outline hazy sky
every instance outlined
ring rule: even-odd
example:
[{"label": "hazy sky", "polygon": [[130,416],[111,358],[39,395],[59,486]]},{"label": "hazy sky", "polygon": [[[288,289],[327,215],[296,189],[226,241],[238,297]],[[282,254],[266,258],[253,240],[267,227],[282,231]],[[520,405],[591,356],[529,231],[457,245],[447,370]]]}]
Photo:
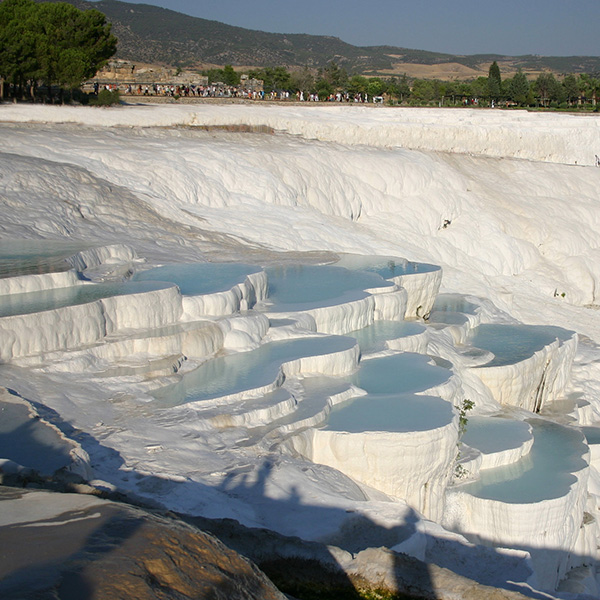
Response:
[{"label": "hazy sky", "polygon": [[360,46],[385,44],[410,48],[460,54],[493,53],[513,55],[532,54],[567,56],[572,55],[600,55],[600,0],[336,0],[130,0],[136,3],[153,4],[195,16],[253,29],[281,33],[305,33],[336,36],[349,43]]}]

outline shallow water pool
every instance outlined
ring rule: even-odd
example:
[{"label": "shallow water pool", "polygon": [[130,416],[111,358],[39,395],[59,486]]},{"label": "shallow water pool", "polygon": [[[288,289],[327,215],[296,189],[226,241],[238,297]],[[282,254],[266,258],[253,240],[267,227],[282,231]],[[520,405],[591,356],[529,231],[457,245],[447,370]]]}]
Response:
[{"label": "shallow water pool", "polygon": [[215,358],[206,362],[193,371],[183,376],[178,383],[158,389],[152,395],[164,406],[173,406],[185,403],[213,399],[263,387],[273,383],[277,378],[282,364],[302,357],[324,355],[349,349],[357,343],[354,339],[340,336],[322,336],[278,341],[265,344],[254,350]]},{"label": "shallow water pool", "polygon": [[477,305],[466,300],[465,296],[458,294],[439,294],[435,300],[432,309],[428,318],[428,322],[433,324],[454,325],[461,325],[467,322],[468,318],[464,315],[474,315],[477,309]]},{"label": "shallow water pool", "polygon": [[573,337],[574,332],[556,326],[534,326],[518,324],[486,324],[475,327],[467,342],[476,347],[494,353],[494,359],[482,366],[487,367],[508,365],[517,363],[531,357],[536,352],[558,339],[561,343]]},{"label": "shallow water pool", "polygon": [[148,292],[170,287],[174,284],[162,282],[146,281],[148,282],[126,282],[87,284],[69,287],[0,296],[0,317],[28,314],[84,304],[111,297]]},{"label": "shallow water pool", "polygon": [[480,417],[467,415],[466,431],[461,439],[465,444],[480,451],[484,454],[490,454],[518,447],[524,444],[531,436],[528,422],[496,417]]},{"label": "shallow water pool", "polygon": [[439,428],[448,425],[454,417],[454,412],[451,404],[436,396],[406,394],[374,395],[369,394],[354,399],[334,407],[330,415],[325,429],[335,431],[341,431],[353,433],[374,431],[383,432],[398,432],[425,431]]},{"label": "shallow water pool", "polygon": [[64,260],[79,251],[86,249],[88,246],[80,242],[53,240],[0,240],[0,278],[65,271],[72,267]]},{"label": "shallow water pool", "polygon": [[407,321],[387,321],[379,320],[366,327],[349,333],[345,335],[355,338],[358,342],[362,353],[365,354],[380,351],[386,348],[386,341],[420,334],[425,331],[425,327],[419,323]]},{"label": "shallow water pool", "polygon": [[440,270],[439,266],[426,263],[422,263],[412,262],[402,258],[388,256],[366,255],[343,254],[335,265],[354,270],[359,270],[368,271],[376,273],[385,279],[390,279],[398,276],[430,272]]},{"label": "shallow water pool", "polygon": [[533,428],[534,442],[530,453],[517,462],[509,465],[480,471],[480,480],[460,487],[462,491],[478,497],[509,503],[531,503],[564,496],[576,481],[575,473],[586,467],[587,463],[583,458],[588,449],[582,432],[544,420],[532,419],[527,421]]},{"label": "shallow water pool", "polygon": [[187,263],[185,264],[170,264],[136,273],[131,280],[138,281],[166,281],[177,285],[183,295],[199,295],[215,293],[229,290],[237,284],[243,283],[247,276],[262,270],[259,266],[240,263]]},{"label": "shallow water pool", "polygon": [[349,377],[350,382],[372,394],[390,394],[413,393],[424,391],[444,383],[450,378],[451,373],[444,368],[431,364],[431,359],[424,355],[406,352],[361,361],[359,370]]},{"label": "shallow water pool", "polygon": [[269,300],[271,304],[268,309],[275,312],[295,311],[339,304],[364,298],[369,294],[363,291],[367,289],[384,288],[394,289],[394,285],[375,273],[363,271],[354,271],[336,266],[320,265],[301,265],[298,264],[267,268],[267,272],[269,288]]}]

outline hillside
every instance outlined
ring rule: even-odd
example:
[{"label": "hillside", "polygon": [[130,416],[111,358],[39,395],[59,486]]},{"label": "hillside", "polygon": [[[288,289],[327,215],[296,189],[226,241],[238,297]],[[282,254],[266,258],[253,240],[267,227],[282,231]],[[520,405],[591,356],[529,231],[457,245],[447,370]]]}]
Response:
[{"label": "hillside", "polygon": [[429,77],[465,79],[486,75],[490,63],[496,59],[505,75],[513,73],[519,68],[533,75],[544,70],[551,70],[557,73],[600,73],[600,57],[558,57],[524,56],[515,57],[487,54],[464,56],[446,54],[388,46],[356,47],[335,37],[300,34],[284,34],[256,31],[228,25],[215,21],[193,17],[167,9],[143,4],[131,4],[117,0],[102,0],[98,2],[87,2],[83,0],[67,0],[79,8],[95,8],[104,13],[113,25],[113,31],[119,40],[117,57],[135,62],[197,68],[224,65],[262,67],[273,66],[321,68],[333,61],[352,73],[392,75],[405,73],[414,77]]}]

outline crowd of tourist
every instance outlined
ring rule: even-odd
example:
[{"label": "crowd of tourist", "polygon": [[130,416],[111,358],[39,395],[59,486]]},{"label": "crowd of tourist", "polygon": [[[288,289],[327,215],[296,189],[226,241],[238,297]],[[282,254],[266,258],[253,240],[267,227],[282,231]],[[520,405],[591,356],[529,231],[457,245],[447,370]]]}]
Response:
[{"label": "crowd of tourist", "polygon": [[[103,87],[112,91],[119,90],[122,94],[138,96],[188,97],[207,98],[238,98],[252,100],[263,100],[278,101],[295,100],[299,102],[345,102],[364,103],[372,101],[376,103],[384,100],[380,97],[369,97],[367,93],[359,93],[353,94],[341,92],[333,93],[321,98],[318,93],[312,93],[299,90],[294,93],[287,90],[274,90],[269,92],[259,89],[254,89],[241,86],[207,85],[188,85],[158,84],[149,84],[126,85],[108,84]],[[98,91],[98,83],[94,87],[96,94]]]}]

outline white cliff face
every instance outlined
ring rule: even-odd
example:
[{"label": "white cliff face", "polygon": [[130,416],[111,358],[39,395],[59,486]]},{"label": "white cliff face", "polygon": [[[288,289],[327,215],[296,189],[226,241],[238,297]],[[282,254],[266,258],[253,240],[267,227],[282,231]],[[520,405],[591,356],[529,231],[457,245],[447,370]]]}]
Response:
[{"label": "white cliff face", "polygon": [[[589,474],[588,451],[579,432],[539,420],[532,422],[534,438],[533,450],[512,467],[501,467],[480,472],[480,481],[456,487],[447,496],[448,503],[443,520],[445,526],[460,531],[470,539],[488,544],[504,544],[525,549],[531,553],[538,585],[545,589],[555,589],[569,567],[570,554],[578,546],[587,501],[586,492]],[[595,560],[598,552],[594,551],[589,559]],[[483,523],[495,523],[493,530]],[[555,458],[547,455],[551,452],[556,452]],[[595,533],[587,531],[594,538]]]},{"label": "white cliff face", "polygon": [[563,342],[556,340],[535,353],[529,358],[513,364],[486,367],[478,366],[472,369],[472,373],[480,379],[490,390],[495,399],[501,404],[514,406],[538,413],[545,405],[560,396],[569,380],[571,368],[577,347],[577,336],[574,332],[569,339]]},{"label": "white cliff face", "polygon": [[101,341],[105,336],[127,329],[144,329],[160,327],[178,322],[182,312],[181,305],[181,295],[175,285],[162,289],[123,296],[114,296],[86,303],[25,314],[10,315],[0,318],[0,330],[3,334],[0,344],[0,359],[7,361],[36,354],[71,349]]},{"label": "white cliff face", "polygon": [[406,290],[408,299],[406,310],[406,316],[423,318],[429,315],[431,311],[436,297],[439,291],[442,280],[442,269],[437,269],[429,272],[408,274],[392,278],[395,283]]},{"label": "white cliff face", "polygon": [[448,421],[444,426],[424,431],[398,432],[378,431],[349,432],[326,429],[312,429],[295,437],[293,443],[296,450],[314,462],[324,464],[337,469],[356,480],[396,498],[404,500],[429,519],[439,521],[443,513],[445,493],[451,474],[449,467],[455,458],[458,433],[457,419],[449,409]]},{"label": "white cliff face", "polygon": [[174,285],[165,289],[130,295],[110,297],[102,300],[103,312],[106,322],[106,333],[111,333],[127,329],[149,329],[177,323],[180,319],[182,314],[181,295],[179,291]]},{"label": "white cliff face", "polygon": [[[536,437],[514,435],[513,444],[460,457],[478,481],[450,486],[460,435],[456,414],[465,398],[475,401],[474,415],[524,419],[540,408],[545,416],[589,424],[600,421],[599,322],[594,308],[600,276],[597,191],[600,178],[589,149],[600,145],[600,133],[594,119],[512,112],[371,110],[337,107],[265,110],[261,107],[139,107],[102,111],[2,106],[3,119],[81,121],[106,127],[1,125],[6,152],[0,161],[1,237],[72,238],[97,247],[79,255],[77,266],[95,280],[125,277],[145,259],[150,263],[239,260],[277,265],[278,251],[285,251],[284,261],[331,262],[342,253],[399,257],[440,265],[442,269],[396,276],[394,289],[368,287],[364,296],[300,310],[270,311],[267,277],[260,271],[216,294],[182,294],[174,287],[43,312],[0,318],[0,383],[50,408],[63,422],[86,433],[99,485],[138,495],[175,510],[216,517],[314,539],[343,539],[361,517],[369,545],[390,545],[459,570],[468,564],[486,581],[526,583],[531,552],[538,587],[551,588],[572,568],[595,561],[600,489],[596,467],[576,464],[560,468],[568,486],[532,501],[481,494],[469,485],[489,486],[492,470],[520,468],[534,458]],[[444,422],[434,424],[431,410],[427,427],[393,430],[391,421],[358,431],[330,428],[338,408],[364,398],[351,378],[361,364],[360,345],[278,361],[269,382],[173,407],[158,391],[188,376],[197,367],[223,357],[249,355],[273,342],[320,333],[347,333],[375,322],[427,316],[426,332],[389,341],[379,357],[399,352],[427,352],[448,368],[448,378],[419,391],[424,407],[430,394],[446,409]],[[470,331],[481,323],[514,323],[516,319],[529,324],[563,326],[583,335],[553,343],[511,366],[482,366],[494,356],[469,346]],[[148,124],[262,124],[297,135],[252,136],[149,128]],[[0,284],[6,294],[64,287],[75,275],[58,274]],[[472,298],[477,310],[437,309],[433,303],[440,289]],[[495,547],[484,549],[441,527],[439,523]],[[509,562],[497,547],[515,548]],[[146,127],[109,129],[115,122]],[[259,313],[240,314],[258,305]]]},{"label": "white cliff face", "polygon": [[83,283],[75,270],[71,270],[55,273],[48,273],[8,277],[0,279],[0,296],[10,294],[16,294],[32,292],[44,290],[71,287]]},{"label": "white cliff face", "polygon": [[101,304],[99,301],[93,303],[25,315],[6,316],[0,319],[0,328],[2,332],[0,344],[0,359],[7,362],[20,357],[76,347],[96,342],[106,335],[106,326]]}]

